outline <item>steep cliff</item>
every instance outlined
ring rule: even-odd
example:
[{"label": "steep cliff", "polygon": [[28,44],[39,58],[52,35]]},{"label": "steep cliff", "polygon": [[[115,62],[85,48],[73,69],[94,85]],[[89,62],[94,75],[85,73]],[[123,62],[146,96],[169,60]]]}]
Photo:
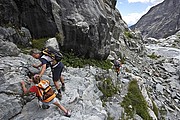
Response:
[{"label": "steep cliff", "polygon": [[180,28],[180,1],[178,0],[163,0],[165,1],[153,7],[142,17],[141,18],[136,24],[131,27],[132,29],[136,29],[140,30],[143,36],[147,38],[148,37],[161,38],[169,36],[175,34]]},{"label": "steep cliff", "polygon": [[0,2],[1,8],[0,6],[1,11],[0,16],[1,16],[0,23],[1,26],[14,26],[17,28],[25,27],[31,32],[32,38],[53,37],[57,34],[60,34],[64,36],[64,40],[61,43],[62,48],[67,51],[72,51],[78,55],[88,57],[86,58],[106,59],[110,52],[111,39],[114,38],[118,40],[123,33],[124,29],[127,29],[127,26],[121,18],[119,11],[115,8],[116,0],[94,0],[90,1],[84,0],[40,0],[12,0],[8,1],[2,0]]}]

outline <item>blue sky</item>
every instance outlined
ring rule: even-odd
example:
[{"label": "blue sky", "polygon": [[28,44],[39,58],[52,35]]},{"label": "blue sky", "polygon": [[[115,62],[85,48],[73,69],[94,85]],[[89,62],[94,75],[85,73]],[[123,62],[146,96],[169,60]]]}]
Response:
[{"label": "blue sky", "polygon": [[142,16],[143,15],[153,6],[158,4],[164,0],[117,0],[116,8],[119,9],[120,12],[122,16],[123,20],[125,20],[125,21],[129,26],[135,24]]}]

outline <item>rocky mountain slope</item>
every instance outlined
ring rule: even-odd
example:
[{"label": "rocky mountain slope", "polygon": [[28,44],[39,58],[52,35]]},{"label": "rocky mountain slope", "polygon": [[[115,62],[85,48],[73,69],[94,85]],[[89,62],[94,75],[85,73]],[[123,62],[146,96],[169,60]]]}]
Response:
[{"label": "rocky mountain slope", "polygon": [[[156,120],[160,119],[171,120],[178,120],[180,117],[180,108],[179,104],[180,98],[179,79],[180,73],[178,68],[180,60],[179,58],[180,54],[179,50],[180,36],[179,32],[172,36],[162,39],[155,39],[151,38],[143,43],[140,33],[130,31],[127,26],[121,18],[120,13],[114,8],[115,0],[97,0],[89,1],[69,0],[65,1],[57,0],[44,1],[34,0],[29,1],[13,0],[9,1],[4,0],[0,1],[1,16],[4,16],[0,20],[0,82],[0,119],[6,120],[10,119],[15,120],[40,119],[47,120],[51,119],[55,120],[57,119],[64,120],[68,119],[73,120],[104,120],[135,119],[140,120],[145,119]],[[16,44],[26,46],[30,46],[30,39],[34,38],[35,34],[44,36],[48,32],[48,36],[55,36],[53,32],[57,30],[66,36],[64,40],[60,42],[67,50],[69,45],[80,45],[79,50],[86,49],[79,52],[84,55],[101,59],[107,58],[111,60],[121,57],[124,61],[121,73],[118,77],[113,69],[105,70],[87,65],[85,68],[78,68],[66,67],[62,73],[65,78],[66,90],[63,94],[61,104],[72,110],[72,114],[71,118],[67,118],[52,105],[49,109],[45,110],[38,107],[37,100],[31,95],[27,96],[23,96],[20,81],[24,80],[29,87],[28,76],[28,72],[38,73],[39,71],[31,66],[34,63],[40,62],[27,55],[22,53]],[[49,68],[43,77],[52,83],[52,76]],[[93,50],[86,54],[91,46]],[[87,8],[85,13],[83,8]],[[88,44],[92,42],[94,44]]]},{"label": "rocky mountain slope", "polygon": [[162,38],[175,34],[179,29],[180,31],[180,1],[178,0],[164,0],[163,2],[153,7],[144,15],[143,15],[137,23],[131,27],[133,29],[140,30],[143,36],[143,37],[147,38],[149,37],[158,38]]},{"label": "rocky mountain slope", "polygon": [[[0,104],[0,118],[5,120],[10,119],[16,120],[39,119],[58,119],[63,120],[67,119],[78,120],[90,120],[94,119],[99,120],[105,120],[112,119],[116,120],[121,119],[129,119],[129,113],[125,110],[127,109],[134,112],[132,118],[137,119],[151,119],[156,120],[160,119],[171,120],[179,119],[180,108],[179,103],[180,99],[179,79],[180,74],[179,69],[180,57],[179,45],[177,44],[173,51],[174,44],[179,41],[179,33],[176,35],[159,41],[159,46],[153,48],[153,42],[158,40],[152,39],[151,46],[149,42],[145,47],[144,56],[139,57],[138,53],[134,53],[134,57],[126,58],[126,62],[121,70],[120,76],[118,77],[113,69],[105,70],[87,65],[85,68],[78,68],[66,67],[63,73],[64,78],[65,76],[66,90],[63,94],[62,100],[60,101],[62,105],[72,110],[72,114],[71,118],[64,117],[62,112],[59,112],[56,107],[52,105],[49,109],[45,110],[38,107],[37,99],[32,96],[22,96],[22,90],[20,84],[20,80],[25,80],[28,87],[30,84],[28,81],[28,72],[30,71],[36,73],[39,71],[32,67],[31,64],[40,62],[30,56],[20,53],[18,48],[12,43],[0,42],[3,46],[9,50],[9,52],[5,51],[0,54],[5,57],[0,57],[0,75],[1,73],[0,82],[0,97],[1,95]],[[139,89],[147,105],[149,115],[144,117],[144,111],[138,112],[133,104],[126,106],[122,105],[122,103],[129,94],[129,86],[135,79]],[[104,92],[112,91],[118,87],[118,92],[104,100],[102,98],[106,96]],[[51,78],[52,77],[50,69],[48,69],[43,77],[43,78],[49,80],[53,86]],[[142,104],[140,99],[138,99],[138,107]],[[17,54],[13,54],[15,50]],[[109,81],[108,84],[105,82]]]}]

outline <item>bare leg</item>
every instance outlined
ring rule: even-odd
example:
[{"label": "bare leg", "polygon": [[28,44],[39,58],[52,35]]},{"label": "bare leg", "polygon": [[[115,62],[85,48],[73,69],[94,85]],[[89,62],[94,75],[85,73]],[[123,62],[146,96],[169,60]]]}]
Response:
[{"label": "bare leg", "polygon": [[61,83],[64,84],[64,78],[61,74],[60,79]]},{"label": "bare leg", "polygon": [[58,91],[60,88],[58,81],[53,81],[55,86]]},{"label": "bare leg", "polygon": [[65,113],[67,113],[67,109],[64,109],[66,108],[57,102],[54,102],[56,103],[52,103],[57,106]]},{"label": "bare leg", "polygon": [[60,82],[61,80],[62,88],[61,86],[62,91],[65,91],[65,86],[64,82],[64,78],[61,74],[60,78]]}]

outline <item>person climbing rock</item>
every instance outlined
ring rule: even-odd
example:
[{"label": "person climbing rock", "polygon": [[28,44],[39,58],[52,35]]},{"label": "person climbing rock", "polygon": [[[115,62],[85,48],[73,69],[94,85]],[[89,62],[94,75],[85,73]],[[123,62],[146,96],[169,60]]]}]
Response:
[{"label": "person climbing rock", "polygon": [[50,85],[48,80],[42,80],[38,74],[37,74],[33,76],[32,81],[35,85],[32,86],[28,89],[26,88],[25,83],[26,82],[22,81],[21,82],[22,89],[24,94],[26,94],[30,92],[31,92],[35,93],[37,98],[38,98],[38,100],[42,102],[42,108],[47,109],[48,109],[50,104],[53,104],[60,108],[65,114],[63,114],[67,117],[70,117],[71,115],[71,114],[70,110],[68,110],[63,106],[61,105],[59,101],[56,97],[56,95],[52,89]]},{"label": "person climbing rock", "polygon": [[[46,69],[50,66],[52,71],[53,79],[53,81],[58,92],[57,97],[57,98],[61,100],[62,96],[61,91],[62,88],[62,91],[65,91],[65,85],[63,76],[61,74],[63,70],[64,66],[65,65],[61,62],[60,61],[55,63],[54,65],[53,59],[50,56],[46,55],[45,55],[40,51],[38,49],[34,49],[30,51],[30,55],[34,57],[35,59],[39,59],[41,63],[42,64],[36,65],[34,63],[33,67],[37,68],[42,67],[40,72],[39,74],[40,78],[44,73]],[[58,83],[59,78],[62,85],[61,90],[60,88],[59,81]]]}]

